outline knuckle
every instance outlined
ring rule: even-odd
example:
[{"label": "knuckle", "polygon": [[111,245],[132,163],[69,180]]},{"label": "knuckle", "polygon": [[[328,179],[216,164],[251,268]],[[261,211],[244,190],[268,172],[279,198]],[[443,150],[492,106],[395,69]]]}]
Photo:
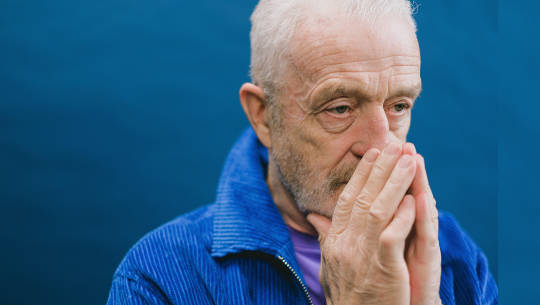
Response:
[{"label": "knuckle", "polygon": [[433,223],[437,223],[438,221],[438,214],[439,214],[438,210],[434,208],[433,211],[431,222],[432,221]]},{"label": "knuckle", "polygon": [[[391,278],[395,275],[395,271],[399,264],[399,260],[393,259],[383,258],[379,256],[379,258],[376,263],[376,267],[379,273],[380,272],[386,279]],[[378,283],[377,282],[378,286],[383,285],[385,284],[383,283]],[[381,291],[382,287],[378,287],[377,291]],[[380,303],[375,303],[378,304]]]},{"label": "knuckle", "polygon": [[434,249],[438,249],[439,247],[439,243],[438,238],[434,236],[431,236],[427,238],[426,242],[429,248]]},{"label": "knuckle", "polygon": [[386,166],[381,162],[377,162],[373,164],[373,169],[372,169],[375,178],[379,178],[380,174],[384,172],[386,170]]},{"label": "knuckle", "polygon": [[379,238],[379,243],[381,247],[386,248],[391,248],[397,246],[401,240],[401,237],[393,232],[389,231],[386,231],[382,232]]},{"label": "knuckle", "polygon": [[368,212],[369,218],[370,218],[375,222],[385,222],[388,218],[388,212],[382,209],[373,207],[369,209],[369,214]]},{"label": "knuckle", "polygon": [[364,188],[360,194],[356,197],[356,201],[362,200],[360,201],[371,203],[375,197],[372,191],[368,188]]},{"label": "knuckle", "polygon": [[350,202],[353,198],[352,194],[348,192],[343,192],[339,195],[338,202],[338,203],[342,203],[342,204]]},{"label": "knuckle", "polygon": [[371,205],[369,201],[364,198],[365,197],[360,195],[356,197],[355,202],[355,206],[363,210],[369,210],[369,209]]}]

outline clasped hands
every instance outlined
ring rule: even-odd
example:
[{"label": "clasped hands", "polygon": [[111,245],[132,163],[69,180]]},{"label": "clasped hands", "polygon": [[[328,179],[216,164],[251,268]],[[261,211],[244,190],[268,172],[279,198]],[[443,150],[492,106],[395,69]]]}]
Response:
[{"label": "clasped hands", "polygon": [[413,305],[441,305],[439,293],[441,267],[441,255],[438,240],[438,218],[435,203],[428,181],[423,158],[416,151],[412,143],[401,144],[393,143],[388,145],[380,152],[376,149],[371,149],[364,154],[351,178],[340,195],[331,220],[318,214],[310,214],[306,217],[318,232],[321,249],[321,267],[319,275],[328,305],[362,304]]}]

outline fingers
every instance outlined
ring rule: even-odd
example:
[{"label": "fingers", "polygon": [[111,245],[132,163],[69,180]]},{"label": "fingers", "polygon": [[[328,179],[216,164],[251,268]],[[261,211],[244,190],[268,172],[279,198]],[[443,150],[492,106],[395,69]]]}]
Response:
[{"label": "fingers", "polygon": [[435,261],[433,256],[435,251],[438,251],[438,229],[436,216],[437,214],[434,203],[432,201],[432,197],[426,194],[424,194],[415,197],[416,201],[415,241],[416,245],[414,248],[415,255],[419,262],[426,264],[430,263],[430,261]]},{"label": "fingers", "polygon": [[403,257],[405,245],[405,241],[410,232],[415,220],[415,202],[414,197],[410,195],[406,195],[402,200],[396,213],[393,219],[383,232],[381,233],[378,241],[379,243],[378,253],[380,262],[394,262]]},{"label": "fingers", "polygon": [[367,213],[369,211],[371,204],[375,199],[384,186],[402,152],[402,148],[400,144],[392,143],[385,148],[375,162],[367,180],[359,195],[355,198],[355,203],[352,209],[350,223],[352,229],[360,231],[363,227],[366,221]]},{"label": "fingers", "polygon": [[367,181],[360,195],[362,199],[368,202],[372,202],[376,197],[385,184],[402,152],[401,144],[393,143],[387,146],[383,151],[375,163]]},{"label": "fingers", "polygon": [[399,204],[404,197],[414,177],[416,169],[413,157],[409,155],[404,155],[399,159],[398,163],[394,168],[389,178],[384,187],[370,208],[367,220],[367,228],[366,228],[368,237],[375,241],[375,237],[379,235],[389,223],[398,207]]},{"label": "fingers", "polygon": [[414,236],[411,240],[409,246],[407,255],[407,262],[410,276],[411,290],[411,305],[431,303],[429,304],[441,304],[433,302],[439,300],[439,290],[441,267],[441,256],[438,238],[438,225],[437,214],[434,201],[432,196],[426,193],[416,196],[416,215]]},{"label": "fingers", "polygon": [[420,154],[415,155],[416,167],[416,175],[411,186],[412,193],[416,198],[417,202],[421,200],[420,196],[421,197],[426,197],[425,200],[427,201],[428,205],[427,209],[430,221],[435,229],[435,232],[438,232],[438,213],[436,207],[436,202],[434,198],[428,181],[427,174],[425,166],[425,162],[423,158]]},{"label": "fingers", "polygon": [[424,192],[429,193],[427,194],[432,195],[425,167],[425,163],[423,158],[420,154],[416,154],[415,157],[416,160],[417,174],[411,186],[413,196],[414,195],[418,195]]},{"label": "fingers", "polygon": [[332,233],[339,234],[345,229],[348,223],[355,198],[363,187],[372,169],[373,164],[379,155],[379,151],[376,149],[369,149],[364,155],[357,166],[353,175],[345,187],[340,195],[332,217],[332,226],[330,229]]},{"label": "fingers", "polygon": [[402,151],[403,149],[403,154],[408,154],[412,156],[416,154],[416,149],[413,143],[407,142],[408,143],[404,143],[403,146]]},{"label": "fingers", "polygon": [[319,244],[320,243],[322,243],[325,239],[327,235],[332,223],[331,222],[327,217],[317,214],[313,213],[307,215],[307,219],[312,225],[318,233]]}]

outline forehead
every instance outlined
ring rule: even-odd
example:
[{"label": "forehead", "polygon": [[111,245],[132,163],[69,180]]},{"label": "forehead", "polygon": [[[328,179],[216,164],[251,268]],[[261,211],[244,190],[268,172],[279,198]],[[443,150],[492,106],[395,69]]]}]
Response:
[{"label": "forehead", "polygon": [[298,24],[291,43],[289,56],[295,71],[304,77],[313,80],[329,73],[339,72],[343,73],[366,72],[381,72],[393,68],[393,73],[402,74],[409,74],[415,71],[419,73],[420,61],[420,53],[414,28],[407,19],[390,16],[381,18],[372,23],[349,17],[320,17],[309,18]]}]

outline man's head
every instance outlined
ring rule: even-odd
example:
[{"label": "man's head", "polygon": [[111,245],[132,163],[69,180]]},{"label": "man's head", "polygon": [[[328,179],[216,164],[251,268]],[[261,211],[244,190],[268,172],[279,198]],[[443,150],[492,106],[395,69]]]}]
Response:
[{"label": "man's head", "polygon": [[251,42],[252,46],[251,74],[254,84],[245,84],[240,91],[242,104],[254,129],[262,143],[269,148],[271,170],[275,171],[280,181],[301,211],[312,211],[331,217],[339,193],[350,178],[359,160],[368,149],[374,147],[381,149],[390,142],[405,142],[410,123],[412,106],[421,89],[419,48],[415,34],[416,30],[409,1],[403,0],[261,0],[252,16]]}]

